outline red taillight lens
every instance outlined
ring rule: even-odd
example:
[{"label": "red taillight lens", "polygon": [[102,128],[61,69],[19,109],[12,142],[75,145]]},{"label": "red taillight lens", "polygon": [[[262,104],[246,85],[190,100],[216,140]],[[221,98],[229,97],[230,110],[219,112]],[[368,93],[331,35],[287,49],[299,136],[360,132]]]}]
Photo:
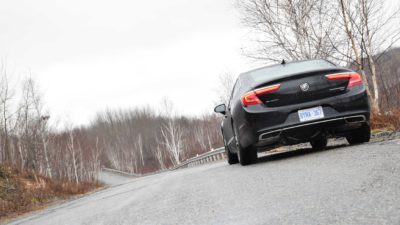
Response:
[{"label": "red taillight lens", "polygon": [[278,85],[273,85],[257,89],[254,91],[258,96],[266,94],[273,92],[274,92],[280,89],[280,84],[276,84]]},{"label": "red taillight lens", "polygon": [[262,101],[257,97],[263,95],[276,91],[280,89],[280,84],[276,84],[278,85],[273,85],[257,89],[253,91],[251,91],[245,94],[242,98],[242,102],[243,106],[254,105],[258,104],[262,104]]},{"label": "red taillight lens", "polygon": [[348,84],[348,88],[362,84],[363,84],[363,82],[360,74],[354,73],[353,75],[352,73]]},{"label": "red taillight lens", "polygon": [[254,91],[251,91],[247,93],[242,97],[242,102],[243,106],[254,105],[258,104],[262,104],[261,100],[259,99]]},{"label": "red taillight lens", "polygon": [[362,80],[361,75],[357,73],[337,73],[339,74],[334,74],[326,75],[325,77],[330,80],[349,80],[348,84],[348,88],[350,88],[359,85],[363,83]]}]

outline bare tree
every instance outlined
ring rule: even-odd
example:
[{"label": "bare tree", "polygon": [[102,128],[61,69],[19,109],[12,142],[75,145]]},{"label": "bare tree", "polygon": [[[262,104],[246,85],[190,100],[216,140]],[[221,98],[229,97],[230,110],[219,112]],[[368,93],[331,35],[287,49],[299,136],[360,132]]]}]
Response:
[{"label": "bare tree", "polygon": [[44,112],[43,108],[42,99],[37,87],[33,79],[29,77],[25,82],[25,87],[26,87],[32,101],[33,110],[35,114],[34,116],[36,124],[36,129],[40,140],[39,140],[42,148],[45,167],[45,174],[51,178],[52,178],[52,173],[51,166],[49,161],[48,144],[48,127],[47,123],[50,116]]},{"label": "bare tree", "polygon": [[246,54],[253,59],[264,61],[279,61],[283,59],[292,60],[319,58],[328,58],[335,55],[335,50],[331,43],[331,37],[338,33],[335,24],[337,19],[334,13],[334,4],[329,0],[238,0],[239,9],[242,11],[244,24],[249,27],[255,32],[253,35],[253,44],[257,47]]},{"label": "bare tree", "polygon": [[75,136],[72,128],[69,128],[68,135],[67,149],[66,149],[70,154],[70,160],[72,168],[73,174],[74,179],[76,183],[79,183],[78,168],[78,158],[77,149],[75,145]]},{"label": "bare tree", "polygon": [[163,148],[158,145],[157,146],[155,150],[156,157],[160,165],[160,169],[163,170],[166,168],[165,162],[165,158]]},{"label": "bare tree", "polygon": [[2,128],[2,135],[0,135],[1,147],[0,145],[1,151],[1,159],[5,161],[11,161],[10,143],[9,142],[10,137],[9,131],[10,123],[10,119],[12,115],[10,115],[10,110],[11,106],[10,101],[12,100],[13,94],[12,90],[10,90],[9,81],[8,75],[9,76],[6,65],[3,62],[0,68],[0,104],[1,120],[0,124]]},{"label": "bare tree", "polygon": [[144,163],[143,150],[143,144],[142,137],[139,133],[137,143],[137,149],[139,150],[141,162],[141,166],[144,166],[145,162]]},{"label": "bare tree", "polygon": [[[399,16],[400,8],[398,7],[394,10],[390,10],[385,7],[384,1],[380,0],[358,0],[354,1],[344,0],[338,0],[343,29],[350,43],[351,49],[352,51],[345,54],[358,68],[358,70],[362,73],[366,86],[367,90],[371,97],[372,107],[375,112],[380,113],[380,105],[379,107],[380,93],[377,76],[376,60],[379,59],[378,53],[383,54],[393,46],[400,38],[400,31],[394,22],[399,22],[397,17]],[[369,83],[365,73],[366,67],[366,64],[370,73],[372,88],[369,85]]]},{"label": "bare tree", "polygon": [[223,103],[227,105],[228,104],[231,93],[232,90],[235,82],[236,77],[235,76],[232,72],[227,72],[220,74],[218,77],[218,86],[216,89],[217,96],[218,98],[218,102],[215,104],[219,104]]},{"label": "bare tree", "polygon": [[169,118],[166,123],[161,130],[163,139],[163,143],[166,149],[169,153],[174,164],[175,165],[179,164],[181,161],[181,156],[183,148],[182,134],[182,130],[181,128],[174,118]]},{"label": "bare tree", "polygon": [[163,144],[165,148],[170,155],[171,161],[176,165],[181,162],[181,155],[183,150],[182,129],[176,118],[176,115],[174,111],[172,102],[168,98],[164,98],[162,102],[163,107],[164,111],[164,115],[166,116],[166,120],[163,125],[161,131],[163,140]]}]

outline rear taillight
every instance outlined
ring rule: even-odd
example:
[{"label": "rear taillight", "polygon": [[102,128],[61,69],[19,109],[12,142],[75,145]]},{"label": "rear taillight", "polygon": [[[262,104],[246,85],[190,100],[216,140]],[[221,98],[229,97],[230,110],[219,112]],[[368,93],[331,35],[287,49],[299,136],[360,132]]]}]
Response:
[{"label": "rear taillight", "polygon": [[273,85],[257,89],[254,91],[258,96],[266,94],[277,91],[280,89],[280,84],[275,84],[277,85]]},{"label": "rear taillight", "polygon": [[257,89],[253,91],[251,91],[245,94],[242,98],[242,102],[243,106],[253,105],[262,104],[262,101],[257,97],[259,96],[274,92],[280,89],[280,84],[276,84],[278,85],[273,85]]},{"label": "rear taillight", "polygon": [[355,86],[360,85],[363,83],[362,80],[361,75],[357,73],[339,73],[337,74],[330,74],[325,76],[327,79],[332,80],[349,80],[348,85],[347,87],[350,88]]},{"label": "rear taillight", "polygon": [[243,106],[254,105],[258,104],[262,104],[261,100],[259,99],[254,91],[251,91],[247,93],[242,97],[242,102]]}]

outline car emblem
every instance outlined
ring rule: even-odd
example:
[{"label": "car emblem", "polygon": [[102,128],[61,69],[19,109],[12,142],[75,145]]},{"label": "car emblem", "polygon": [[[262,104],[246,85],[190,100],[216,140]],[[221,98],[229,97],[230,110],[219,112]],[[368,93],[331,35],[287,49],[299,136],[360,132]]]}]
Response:
[{"label": "car emblem", "polygon": [[304,92],[308,91],[310,87],[308,83],[304,83],[300,85],[300,89]]}]

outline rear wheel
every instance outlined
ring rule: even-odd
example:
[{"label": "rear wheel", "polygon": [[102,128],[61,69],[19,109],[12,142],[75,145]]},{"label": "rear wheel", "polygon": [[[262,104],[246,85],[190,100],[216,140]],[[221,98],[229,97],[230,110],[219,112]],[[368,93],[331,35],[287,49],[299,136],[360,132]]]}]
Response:
[{"label": "rear wheel", "polygon": [[371,133],[370,126],[367,124],[363,124],[361,127],[356,130],[352,131],[346,138],[350,145],[359,144],[366,142],[369,142]]},{"label": "rear wheel", "polygon": [[238,154],[230,152],[229,149],[228,150],[226,146],[225,149],[227,158],[228,164],[232,165],[233,164],[237,164],[239,161]]},{"label": "rear wheel", "polygon": [[236,129],[234,125],[232,125],[234,129],[234,136],[238,152],[237,154],[239,161],[242,166],[248,165],[253,163],[256,162],[257,158],[257,153],[256,149],[251,146],[250,146],[246,148],[242,148],[239,143]]},{"label": "rear wheel", "polygon": [[[227,144],[225,138],[223,138],[224,146],[227,160],[229,165],[236,164],[239,162],[238,155],[235,153],[230,152],[228,146],[227,148]],[[224,136],[223,133],[222,131],[222,136]]]},{"label": "rear wheel", "polygon": [[244,149],[239,147],[239,150],[238,154],[240,163],[242,166],[249,165],[256,162],[257,158],[257,153],[256,149],[250,146],[250,147]]},{"label": "rear wheel", "polygon": [[320,137],[318,138],[310,141],[310,143],[311,145],[314,150],[320,150],[324,149],[327,145],[328,139],[325,137]]}]

